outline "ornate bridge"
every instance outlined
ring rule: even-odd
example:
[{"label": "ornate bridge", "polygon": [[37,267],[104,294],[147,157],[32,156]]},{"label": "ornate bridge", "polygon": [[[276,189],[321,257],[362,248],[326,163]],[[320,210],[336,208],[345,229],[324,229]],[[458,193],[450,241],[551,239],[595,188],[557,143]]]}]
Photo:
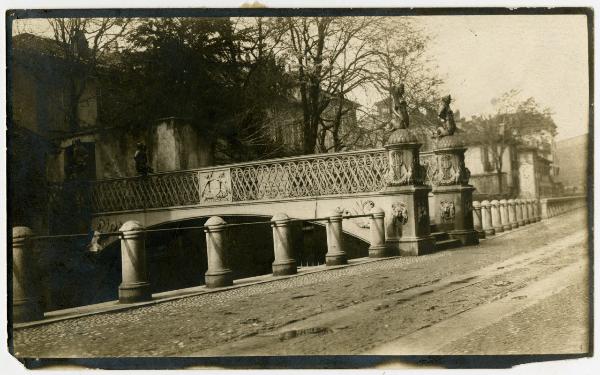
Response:
[{"label": "ornate bridge", "polygon": [[[139,177],[99,180],[93,183],[92,190],[93,224],[95,229],[101,232],[115,231],[127,220],[137,220],[147,227],[186,219],[216,215],[238,215],[271,216],[279,212],[286,212],[291,218],[306,219],[321,217],[334,208],[339,207],[349,214],[364,214],[386,194],[382,192],[385,185],[384,176],[388,169],[386,152],[384,148],[360,151],[324,154],[285,158],[155,174]],[[356,225],[346,225],[343,230],[364,240],[368,238],[367,219],[354,219]],[[421,160],[427,171],[427,181],[431,182],[431,155],[422,155]]]}]

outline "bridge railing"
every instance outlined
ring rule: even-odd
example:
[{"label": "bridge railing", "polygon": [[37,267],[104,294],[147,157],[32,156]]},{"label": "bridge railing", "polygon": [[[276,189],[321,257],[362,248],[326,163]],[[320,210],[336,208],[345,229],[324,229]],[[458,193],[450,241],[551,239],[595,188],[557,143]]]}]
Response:
[{"label": "bridge railing", "polygon": [[380,191],[384,186],[384,176],[387,170],[387,159],[383,149],[373,149],[360,151],[323,154],[267,160],[180,171],[159,173],[135,177],[100,180],[92,182],[91,195],[92,208],[94,212],[107,212],[195,205],[205,205],[235,202],[310,197]]},{"label": "bridge railing", "polygon": [[556,216],[568,211],[581,207],[585,207],[587,204],[587,196],[583,195],[577,196],[563,197],[551,198],[545,198],[540,200],[541,208],[541,217],[545,219]]}]

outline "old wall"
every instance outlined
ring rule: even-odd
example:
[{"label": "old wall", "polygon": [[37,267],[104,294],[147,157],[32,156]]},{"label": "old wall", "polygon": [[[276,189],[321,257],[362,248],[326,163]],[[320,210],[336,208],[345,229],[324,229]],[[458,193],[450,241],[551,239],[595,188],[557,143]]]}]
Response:
[{"label": "old wall", "polygon": [[535,158],[536,158],[535,151],[530,149],[519,149],[519,182],[520,186],[519,193],[519,198],[531,198],[538,197],[538,181],[536,181],[536,177]]},{"label": "old wall", "polygon": [[152,166],[156,172],[161,172],[186,169],[192,169],[213,165],[213,155],[211,143],[200,133],[198,129],[185,120],[174,118],[168,118],[157,121],[152,128],[148,145],[151,163]]}]

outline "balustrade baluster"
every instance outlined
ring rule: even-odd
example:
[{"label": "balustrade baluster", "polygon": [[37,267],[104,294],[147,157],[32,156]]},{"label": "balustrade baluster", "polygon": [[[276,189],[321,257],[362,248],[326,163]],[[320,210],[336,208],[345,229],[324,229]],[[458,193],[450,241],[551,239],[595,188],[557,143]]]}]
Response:
[{"label": "balustrade baluster", "polygon": [[485,200],[481,202],[482,214],[482,227],[484,231],[484,233],[488,236],[493,235],[495,234],[495,230],[492,225],[491,212],[491,206],[489,200]]},{"label": "balustrade baluster", "polygon": [[499,201],[500,214],[500,219],[503,231],[507,231],[512,229],[512,228],[510,224],[509,217],[508,204],[506,199],[503,199]]},{"label": "balustrade baluster", "polygon": [[473,219],[474,227],[475,231],[477,231],[480,238],[485,238],[485,232],[483,231],[482,218],[482,210],[481,203],[478,201],[473,201]]},{"label": "balustrade baluster", "polygon": [[491,217],[492,225],[496,233],[500,233],[504,231],[503,227],[502,226],[500,215],[500,204],[498,200],[493,200],[490,202],[491,210]]}]

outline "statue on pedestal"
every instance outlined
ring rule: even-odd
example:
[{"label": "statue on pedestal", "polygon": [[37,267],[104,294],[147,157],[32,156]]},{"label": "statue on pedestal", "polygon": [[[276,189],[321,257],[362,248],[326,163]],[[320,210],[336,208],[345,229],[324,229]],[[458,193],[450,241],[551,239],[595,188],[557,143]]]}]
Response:
[{"label": "statue on pedestal", "polygon": [[391,110],[392,114],[392,126],[393,130],[400,129],[407,129],[409,125],[409,116],[407,110],[407,104],[404,98],[404,94],[405,90],[403,82],[400,85],[393,87],[391,96],[392,102]]},{"label": "statue on pedestal", "polygon": [[451,100],[451,95],[447,95],[442,98],[442,105],[439,113],[439,117],[442,121],[442,126],[438,127],[433,134],[433,138],[441,138],[447,136],[453,136],[456,130],[456,126],[453,115],[453,111],[450,107]]}]

